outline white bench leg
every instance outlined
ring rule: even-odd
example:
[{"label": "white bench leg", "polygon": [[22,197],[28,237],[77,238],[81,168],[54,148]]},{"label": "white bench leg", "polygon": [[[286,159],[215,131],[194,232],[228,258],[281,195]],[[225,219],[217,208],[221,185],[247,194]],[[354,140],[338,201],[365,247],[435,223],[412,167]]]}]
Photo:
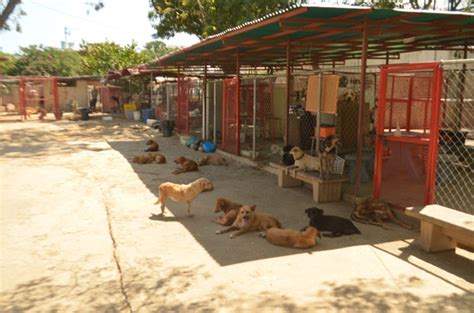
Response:
[{"label": "white bench leg", "polygon": [[435,252],[440,251],[451,250],[456,248],[456,241],[442,233],[441,227],[428,223],[424,221],[421,221],[421,244],[423,249],[428,252]]}]

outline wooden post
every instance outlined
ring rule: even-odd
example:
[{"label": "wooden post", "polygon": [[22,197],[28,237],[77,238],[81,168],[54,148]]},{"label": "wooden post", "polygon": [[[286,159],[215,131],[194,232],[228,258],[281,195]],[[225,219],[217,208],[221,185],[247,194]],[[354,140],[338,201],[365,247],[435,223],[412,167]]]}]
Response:
[{"label": "wooden post", "polygon": [[367,17],[364,17],[364,25],[362,37],[362,48],[361,71],[360,79],[361,83],[360,97],[358,116],[357,144],[356,160],[355,169],[355,186],[354,193],[355,197],[359,196],[360,187],[361,179],[361,172],[363,152],[364,138],[363,126],[365,111],[365,98],[366,76],[367,56],[368,40]]},{"label": "wooden post", "polygon": [[202,139],[207,140],[208,138],[207,130],[208,116],[207,92],[207,66],[205,63],[204,67],[203,88],[202,117]]}]

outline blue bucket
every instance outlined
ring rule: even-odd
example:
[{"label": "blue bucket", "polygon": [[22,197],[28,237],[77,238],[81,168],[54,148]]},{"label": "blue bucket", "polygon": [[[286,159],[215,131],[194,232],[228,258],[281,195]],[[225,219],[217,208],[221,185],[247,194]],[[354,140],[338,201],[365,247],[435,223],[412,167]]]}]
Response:
[{"label": "blue bucket", "polygon": [[150,108],[151,109],[143,109],[141,110],[143,121],[146,123],[147,120],[150,119],[154,118],[154,109]]}]

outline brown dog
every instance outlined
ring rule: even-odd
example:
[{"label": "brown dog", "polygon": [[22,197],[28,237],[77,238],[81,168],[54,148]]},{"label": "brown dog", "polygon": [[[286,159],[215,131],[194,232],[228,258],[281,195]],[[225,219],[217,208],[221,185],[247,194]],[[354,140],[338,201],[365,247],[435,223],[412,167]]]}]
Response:
[{"label": "brown dog", "polygon": [[157,142],[154,140],[151,139],[146,142],[147,150],[146,148],[145,152],[152,152],[157,151],[159,150],[159,146]]},{"label": "brown dog", "polygon": [[155,163],[161,164],[166,163],[166,157],[163,155],[159,153],[155,152],[148,152],[144,154],[139,156],[134,157],[132,160],[133,163],[142,164]]},{"label": "brown dog", "polygon": [[316,237],[322,238],[319,232],[314,226],[310,226],[301,232],[289,229],[270,228],[264,233],[262,233],[262,237],[264,237],[271,243],[277,245],[296,248],[302,248],[304,249],[312,247],[317,244]]},{"label": "brown dog", "polygon": [[199,166],[208,165],[226,165],[227,167],[228,163],[227,160],[223,157],[219,155],[215,154],[216,155],[206,155],[200,158],[199,162],[198,160],[198,164]]},{"label": "brown dog", "polygon": [[274,227],[281,228],[281,223],[275,218],[270,215],[255,212],[256,204],[251,206],[242,206],[237,217],[232,225],[224,229],[216,231],[216,234],[220,234],[234,230],[238,230],[230,235],[230,238],[234,238],[246,232],[253,231],[265,231],[270,228]]},{"label": "brown dog", "polygon": [[355,221],[363,223],[368,224],[379,226],[386,229],[383,223],[384,220],[389,220],[404,228],[409,229],[413,227],[405,223],[396,217],[388,205],[382,201],[378,200],[373,200],[369,198],[369,199],[358,205],[356,205],[350,217]]},{"label": "brown dog", "polygon": [[169,182],[163,183],[159,186],[159,197],[155,204],[156,205],[160,204],[161,214],[164,214],[165,206],[165,202],[168,198],[176,202],[185,201],[187,205],[188,216],[192,216],[191,211],[191,203],[193,199],[197,197],[200,193],[213,190],[213,186],[210,180],[206,178],[200,178],[189,184],[177,184]]},{"label": "brown dog", "polygon": [[186,158],[182,156],[178,157],[177,157],[174,162],[182,167],[180,168],[182,169],[178,169],[173,172],[175,175],[186,172],[195,171],[199,170],[198,169],[198,164],[194,161]]},{"label": "brown dog", "polygon": [[216,206],[214,211],[215,213],[222,212],[224,213],[224,216],[220,216],[211,221],[214,222],[223,226],[229,226],[233,224],[239,212],[241,206],[243,205],[236,203],[224,198],[218,198],[216,202]]}]

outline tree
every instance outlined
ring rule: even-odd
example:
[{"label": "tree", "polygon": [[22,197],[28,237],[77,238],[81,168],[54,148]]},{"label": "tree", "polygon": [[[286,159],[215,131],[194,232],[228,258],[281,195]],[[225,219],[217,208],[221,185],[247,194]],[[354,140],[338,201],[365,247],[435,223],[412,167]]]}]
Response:
[{"label": "tree", "polygon": [[82,43],[80,53],[82,56],[82,64],[84,73],[95,75],[99,75],[107,73],[113,70],[119,70],[152,61],[154,59],[150,53],[145,53],[138,51],[136,43],[124,46],[123,47],[113,42],[106,42],[102,43]]},{"label": "tree", "polygon": [[202,39],[253,19],[259,18],[267,14],[286,7],[298,1],[294,0],[192,0],[179,0],[175,1],[165,0],[150,0],[151,9],[149,13],[149,18],[156,30],[156,38],[168,38],[179,32],[186,32],[197,36]]},{"label": "tree", "polygon": [[13,66],[8,69],[5,74],[10,75],[29,75],[52,76],[75,76],[81,74],[81,64],[80,55],[75,51],[68,49],[63,50],[55,48],[32,45],[32,46],[20,48],[21,52],[17,55]]},{"label": "tree", "polygon": [[15,65],[15,61],[16,59],[14,55],[8,54],[1,52],[0,53],[0,75],[9,73]]},{"label": "tree", "polygon": [[16,10],[20,3],[21,5],[21,0],[8,0],[5,5],[4,1],[0,0],[0,7],[2,11],[0,13],[0,30],[12,30],[10,25],[12,21],[15,26],[15,30],[20,31],[21,29],[18,20],[20,16],[25,15],[24,11],[20,10]]}]

